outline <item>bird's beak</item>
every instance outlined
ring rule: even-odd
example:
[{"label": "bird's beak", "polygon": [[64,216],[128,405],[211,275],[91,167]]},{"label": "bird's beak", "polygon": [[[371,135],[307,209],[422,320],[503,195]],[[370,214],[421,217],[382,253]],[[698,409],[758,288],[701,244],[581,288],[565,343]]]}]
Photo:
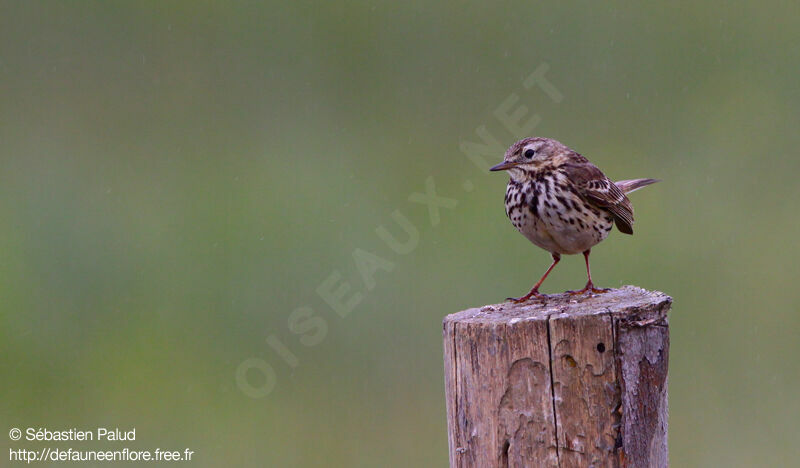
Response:
[{"label": "bird's beak", "polygon": [[490,171],[496,171],[507,170],[514,167],[518,165],[520,163],[514,162],[509,162],[505,161],[490,168]]}]

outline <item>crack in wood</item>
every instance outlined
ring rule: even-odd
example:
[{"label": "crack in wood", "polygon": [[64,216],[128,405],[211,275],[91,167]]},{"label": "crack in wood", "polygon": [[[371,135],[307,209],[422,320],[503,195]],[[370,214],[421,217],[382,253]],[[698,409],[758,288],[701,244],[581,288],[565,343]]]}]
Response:
[{"label": "crack in wood", "polygon": [[551,333],[551,319],[552,315],[547,315],[547,341],[548,357],[550,380],[550,384],[552,408],[554,436],[556,452],[556,460],[559,467],[561,466],[560,455],[560,450],[558,440],[558,418],[557,414],[553,376],[553,351]]}]

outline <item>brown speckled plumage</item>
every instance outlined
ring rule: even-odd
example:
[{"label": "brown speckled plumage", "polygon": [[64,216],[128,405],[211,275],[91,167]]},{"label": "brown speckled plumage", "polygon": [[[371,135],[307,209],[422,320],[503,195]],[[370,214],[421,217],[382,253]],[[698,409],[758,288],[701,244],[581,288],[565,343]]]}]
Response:
[{"label": "brown speckled plumage", "polygon": [[658,181],[654,179],[638,179],[622,181],[615,183],[609,179],[595,166],[584,157],[556,140],[534,137],[518,141],[507,150],[504,161],[491,169],[508,171],[510,177],[505,196],[506,214],[518,231],[536,245],[552,253],[554,262],[528,295],[515,300],[526,300],[533,296],[539,296],[538,288],[551,269],[560,259],[560,255],[584,253],[589,280],[582,292],[590,291],[601,292],[592,285],[588,259],[591,248],[606,238],[614,225],[623,233],[633,234],[633,206],[625,194]]}]

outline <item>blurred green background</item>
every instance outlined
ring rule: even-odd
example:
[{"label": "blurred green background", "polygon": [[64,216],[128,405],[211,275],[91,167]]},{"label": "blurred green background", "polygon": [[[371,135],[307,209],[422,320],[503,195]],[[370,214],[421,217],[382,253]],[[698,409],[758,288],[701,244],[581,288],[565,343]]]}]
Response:
[{"label": "blurred green background", "polygon": [[[789,466],[800,457],[800,331],[798,183],[800,135],[800,8],[796,2],[673,2],[669,6],[631,2],[440,2],[0,2],[0,420],[9,427],[137,428],[136,448],[194,449],[196,466],[445,466],[447,457],[440,321],[445,314],[524,293],[549,263],[549,256],[519,235],[505,217],[502,201],[507,178],[478,168],[459,149],[464,142],[480,142],[474,130],[482,126],[505,147],[518,139],[494,114],[511,95],[541,120],[533,133],[558,139],[590,158],[612,178],[657,177],[665,182],[635,193],[636,237],[614,233],[592,252],[594,278],[602,286],[634,284],[672,294],[669,450],[673,466]],[[345,319],[337,315],[315,291],[336,271],[363,299]],[[237,368],[250,358],[274,370],[274,389],[264,398],[251,398],[236,380]],[[396,255],[375,233],[381,224],[402,240],[404,234],[390,215],[398,209],[419,229],[419,244],[409,255]],[[432,227],[426,206],[408,201],[411,192],[424,192],[426,178],[433,177],[439,194],[459,202]],[[568,257],[544,285],[545,293],[580,287],[585,282],[581,257]],[[378,255],[393,267],[375,272],[374,289],[364,285],[353,258],[356,248]],[[297,307],[311,307],[317,326],[303,344],[286,321]],[[526,89],[522,81],[541,65],[563,99],[557,103],[538,87]],[[253,370],[245,375],[249,386],[266,388],[270,376]],[[3,436],[0,448],[42,448],[43,442],[12,443]],[[115,448],[114,444],[61,443],[60,447]],[[295,357],[286,361],[273,345],[277,339]],[[484,158],[493,165],[501,153]]]}]

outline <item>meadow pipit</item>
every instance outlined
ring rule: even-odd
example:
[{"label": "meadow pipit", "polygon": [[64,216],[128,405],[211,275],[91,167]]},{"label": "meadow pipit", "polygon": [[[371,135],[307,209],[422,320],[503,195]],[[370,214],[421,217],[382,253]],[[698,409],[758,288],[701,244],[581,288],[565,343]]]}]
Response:
[{"label": "meadow pipit", "polygon": [[510,176],[505,196],[506,213],[516,228],[534,244],[551,253],[553,261],[542,277],[524,297],[508,299],[515,302],[523,302],[535,296],[542,297],[538,289],[563,254],[584,253],[588,280],[583,290],[567,292],[574,294],[606,291],[594,287],[589,266],[590,249],[607,237],[614,223],[622,233],[633,234],[633,206],[625,194],[659,181],[655,179],[636,179],[613,182],[584,157],[556,140],[546,138],[534,137],[521,140],[515,143],[506,151],[503,162],[489,169],[493,171],[506,170]]}]

